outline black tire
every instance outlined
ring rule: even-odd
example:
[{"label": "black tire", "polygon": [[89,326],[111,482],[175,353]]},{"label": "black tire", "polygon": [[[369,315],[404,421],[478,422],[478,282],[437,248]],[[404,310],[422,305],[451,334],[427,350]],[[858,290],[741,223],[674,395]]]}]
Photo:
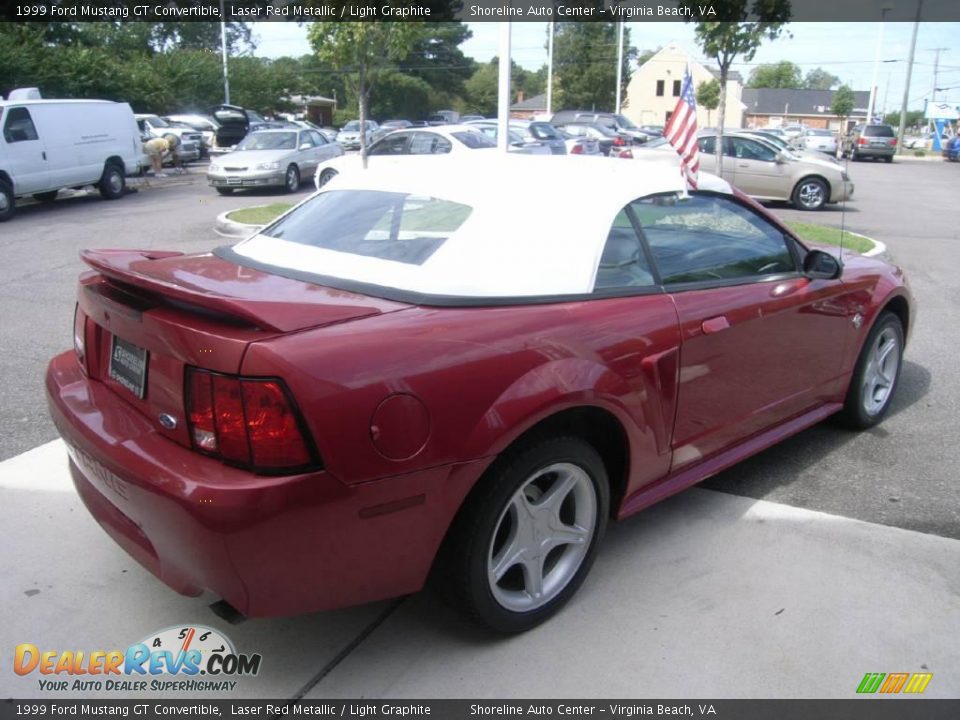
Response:
[{"label": "black tire", "polygon": [[234,188],[222,187],[217,187],[216,190],[218,193],[224,196],[232,195],[234,191]]},{"label": "black tire", "polygon": [[[466,501],[446,538],[433,574],[434,585],[448,602],[476,622],[501,633],[520,633],[541,624],[558,611],[577,591],[589,571],[606,528],[609,508],[609,484],[602,459],[591,445],[578,437],[556,437],[537,441],[513,449],[495,461]],[[539,605],[525,612],[506,607],[495,596],[488,573],[497,542],[510,543],[510,531],[504,530],[510,508],[523,488],[533,488],[535,482],[557,477],[556,484],[560,485],[559,475],[537,473],[559,462],[576,470],[579,477],[576,487],[561,494],[554,519],[573,529],[561,516],[573,496],[573,507],[580,508],[581,496],[587,500],[585,513],[594,519],[590,533],[581,527],[585,540],[573,544],[555,545],[540,562],[551,563],[546,573],[540,565],[541,586],[549,598],[537,600],[523,589],[510,591]],[[504,567],[503,582],[515,571],[524,578],[522,563],[515,561]],[[590,487],[593,492],[593,505],[589,503]],[[544,490],[544,498],[549,496],[551,486]],[[548,588],[553,577],[555,587]]]},{"label": "black tire", "polygon": [[331,168],[325,168],[319,175],[316,182],[317,189],[320,189],[336,176],[338,172]]},{"label": "black tire", "polygon": [[892,163],[893,163],[893,156],[886,156],[884,159],[885,162],[889,164]]},{"label": "black tire", "polygon": [[53,201],[57,198],[59,190],[54,190],[40,193],[36,193],[32,196],[39,202],[48,203]]},{"label": "black tire", "polygon": [[291,164],[287,169],[285,175],[285,188],[286,192],[291,193],[295,192],[299,189],[301,180],[299,169],[295,164]]},{"label": "black tire", "polygon": [[[867,429],[881,422],[887,413],[899,382],[904,346],[904,336],[903,327],[899,317],[890,312],[883,312],[868,334],[861,349],[846,396],[843,410],[837,416],[838,421],[846,427],[858,430]],[[885,393],[882,403],[876,404],[876,388],[871,388],[874,366],[872,361],[876,359],[876,354],[890,339],[897,344],[889,351],[896,354],[896,369],[888,368],[889,388]]]},{"label": "black tire", "polygon": [[126,189],[124,172],[122,168],[114,164],[110,163],[105,166],[103,174],[98,184],[98,189],[101,195],[105,199],[112,200],[121,198],[125,193]]},{"label": "black tire", "polygon": [[795,187],[791,197],[793,203],[798,209],[807,211],[820,210],[827,202],[829,198],[829,187],[822,179],[814,177],[808,177],[800,180]]},{"label": "black tire", "polygon": [[11,186],[4,182],[0,181],[0,223],[9,220],[14,216],[16,210],[16,205],[15,196]]}]

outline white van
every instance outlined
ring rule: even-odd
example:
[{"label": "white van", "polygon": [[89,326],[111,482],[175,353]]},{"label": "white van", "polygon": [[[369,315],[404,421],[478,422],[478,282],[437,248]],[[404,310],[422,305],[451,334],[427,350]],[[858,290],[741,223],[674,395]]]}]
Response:
[{"label": "white van", "polygon": [[10,219],[15,211],[15,198],[30,196],[42,201],[53,201],[60,189],[96,185],[104,199],[117,199],[125,194],[125,175],[139,173],[143,157],[140,134],[130,105],[98,100],[43,100],[35,89],[12,91],[7,100],[0,100],[0,222]]}]

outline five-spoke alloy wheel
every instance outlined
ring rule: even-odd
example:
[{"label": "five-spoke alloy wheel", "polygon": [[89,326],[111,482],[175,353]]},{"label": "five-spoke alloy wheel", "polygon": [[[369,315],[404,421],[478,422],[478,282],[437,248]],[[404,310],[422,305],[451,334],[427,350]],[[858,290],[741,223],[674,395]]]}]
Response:
[{"label": "five-spoke alloy wheel", "polygon": [[857,429],[872,427],[881,421],[888,410],[900,376],[904,346],[904,331],[900,319],[892,313],[886,311],[877,320],[864,343],[849,387],[841,420],[850,427]]},{"label": "five-spoke alloy wheel", "polygon": [[445,542],[433,576],[443,595],[479,622],[501,632],[521,632],[538,625],[555,613],[576,591],[590,569],[599,542],[605,531],[609,506],[609,491],[605,465],[595,449],[580,437],[556,437],[523,444],[507,452],[493,464],[467,500]]}]

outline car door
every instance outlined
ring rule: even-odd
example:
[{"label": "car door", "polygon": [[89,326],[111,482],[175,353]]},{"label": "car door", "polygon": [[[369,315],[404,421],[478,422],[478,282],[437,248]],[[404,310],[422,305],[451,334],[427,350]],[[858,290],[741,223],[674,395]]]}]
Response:
[{"label": "car door", "polygon": [[825,403],[840,391],[839,364],[853,332],[851,294],[857,292],[837,280],[811,280],[799,272],[802,247],[779,226],[730,195],[692,192],[688,199],[665,196],[646,198],[632,204],[659,278],[675,303],[680,323],[681,353],[672,471],[711,456],[792,417]]},{"label": "car door", "polygon": [[[705,136],[698,139],[698,145],[700,165],[700,169],[708,172],[716,174],[717,159],[716,156],[716,137],[712,136]],[[724,178],[732,177],[732,170],[725,168]]]},{"label": "car door", "polygon": [[296,161],[302,174],[305,175],[314,173],[319,162],[317,149],[314,140],[309,131],[299,131],[297,142]]},{"label": "car door", "polygon": [[318,164],[326,161],[338,156],[337,148],[331,143],[320,133],[311,129],[308,133],[312,139],[315,145]]},{"label": "car door", "polygon": [[44,141],[39,135],[28,107],[8,107],[3,115],[4,164],[14,183],[14,191],[18,196],[47,190],[49,185],[49,174],[48,163]]},{"label": "car door", "polygon": [[383,138],[372,146],[368,152],[369,156],[386,155],[403,155],[408,154],[409,146],[412,133],[399,132],[395,132]]},{"label": "car door", "polygon": [[741,137],[730,137],[724,139],[729,142],[729,146],[725,145],[735,161],[730,163],[734,171],[732,183],[745,193],[753,197],[779,199],[789,199],[792,189],[792,184],[786,163],[778,160],[779,154],[773,147],[755,140]]}]

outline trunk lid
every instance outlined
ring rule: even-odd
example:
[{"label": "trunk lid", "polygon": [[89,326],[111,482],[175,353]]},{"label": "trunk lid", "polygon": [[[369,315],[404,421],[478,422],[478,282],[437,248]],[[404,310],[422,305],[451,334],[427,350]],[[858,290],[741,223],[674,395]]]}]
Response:
[{"label": "trunk lid", "polygon": [[126,250],[84,251],[80,256],[95,272],[81,276],[78,298],[86,371],[151,420],[157,431],[187,447],[191,446],[185,418],[184,382],[187,365],[226,374],[238,374],[248,345],[279,335],[406,309],[409,305],[336,290],[243,267],[209,254],[190,255]]}]

